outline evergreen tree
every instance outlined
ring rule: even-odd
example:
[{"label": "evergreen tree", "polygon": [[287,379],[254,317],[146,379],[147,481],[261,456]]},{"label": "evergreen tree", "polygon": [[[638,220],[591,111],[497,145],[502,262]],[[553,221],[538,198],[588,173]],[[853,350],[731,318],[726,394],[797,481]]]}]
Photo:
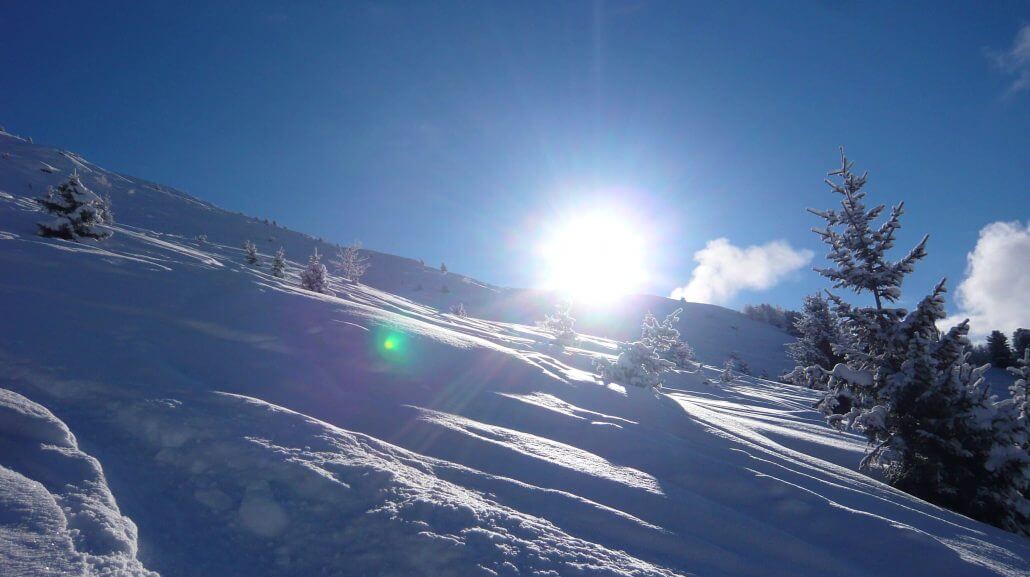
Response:
[{"label": "evergreen tree", "polygon": [[1024,358],[1026,352],[1030,346],[1030,329],[1019,328],[1014,331],[1012,339],[1012,347],[1014,356],[1017,360]]},{"label": "evergreen tree", "polygon": [[1000,368],[1006,368],[1012,365],[1014,360],[1013,352],[1009,345],[1006,335],[1000,331],[994,329],[987,338],[987,347],[990,357],[990,361],[993,366]]},{"label": "evergreen tree", "polygon": [[571,316],[569,304],[559,303],[555,308],[555,314],[545,316],[545,320],[541,323],[541,327],[554,334],[556,343],[560,346],[565,346],[573,344],[578,338],[577,334],[574,329],[575,319]]},{"label": "evergreen tree", "polygon": [[243,248],[245,252],[245,262],[250,265],[259,265],[259,256],[256,249],[256,245],[249,240],[245,240],[243,244]]},{"label": "evergreen tree", "polygon": [[55,189],[51,187],[45,196],[37,200],[47,212],[58,216],[53,221],[38,223],[39,235],[47,237],[55,237],[70,240],[76,240],[80,238],[106,239],[112,235],[111,231],[101,227],[104,216],[103,200],[83,184],[77,173],[73,173],[68,180],[61,184]]},{"label": "evergreen tree", "polygon": [[722,382],[729,383],[733,382],[735,378],[734,369],[734,363],[733,359],[727,359],[724,364],[723,370],[720,376],[720,379]]},{"label": "evergreen tree", "polygon": [[105,193],[102,199],[102,207],[103,211],[102,218],[102,222],[106,225],[114,225],[115,223],[112,201],[109,193]]},{"label": "evergreen tree", "polygon": [[360,284],[360,280],[363,276],[369,267],[368,258],[364,256],[360,253],[361,243],[355,242],[343,249],[339,250],[337,257],[333,264],[339,268],[343,277],[349,281]]},{"label": "evergreen tree", "polygon": [[658,323],[649,312],[642,323],[642,339],[634,342],[619,344],[619,354],[615,362],[602,358],[595,363],[597,373],[604,381],[648,388],[660,389],[664,374],[675,368],[674,363],[661,357],[658,348],[662,347],[664,342],[659,337]]},{"label": "evergreen tree", "polygon": [[659,322],[653,314],[649,312],[645,315],[642,325],[642,333],[641,340],[650,347],[654,349],[662,359],[672,362],[679,369],[690,369],[697,368],[694,362],[694,352],[690,345],[680,340],[680,332],[674,326],[679,323],[679,315],[683,312],[681,307],[672,312]]},{"label": "evergreen tree", "polygon": [[278,278],[285,278],[285,271],[286,263],[284,253],[284,249],[280,247],[273,258],[271,269],[271,274]]},{"label": "evergreen tree", "polygon": [[301,272],[301,279],[300,286],[305,289],[315,292],[326,294],[332,294],[329,289],[327,269],[320,261],[320,257],[316,247],[313,254],[309,258],[309,262],[307,268]]},{"label": "evergreen tree", "polygon": [[[805,296],[803,308],[795,323],[798,340],[786,346],[788,355],[797,365],[793,373],[792,382],[797,385],[815,388],[824,388],[826,382],[820,376],[828,373],[836,364],[844,361],[843,356],[834,350],[834,346],[844,343],[845,338],[838,320],[831,310],[828,301],[819,294]],[[809,367],[819,367],[822,371],[805,371]]]},{"label": "evergreen tree", "polygon": [[449,287],[445,284],[441,286],[441,292],[445,294],[451,293]]},{"label": "evergreen tree", "polygon": [[440,271],[444,273],[448,273],[448,269],[445,263],[441,263],[440,267]]},{"label": "evergreen tree", "polygon": [[619,344],[619,354],[615,363],[604,358],[598,361],[596,367],[598,374],[604,381],[647,388],[661,389],[662,375],[673,368],[673,364],[663,359],[651,348],[641,341]]},{"label": "evergreen tree", "polygon": [[853,426],[865,434],[872,448],[860,465],[879,468],[891,485],[924,499],[1003,528],[1024,532],[1029,529],[1019,514],[1030,509],[1025,493],[1029,461],[1025,451],[1016,444],[1014,412],[988,395],[981,375],[986,368],[969,366],[968,320],[941,335],[936,323],[944,318],[944,280],[911,313],[884,305],[899,299],[901,281],[925,255],[926,237],[903,259],[893,262],[887,259],[902,212],[902,204],[893,209],[887,221],[875,230],[870,224],[883,210],[882,205],[867,211],[863,203],[866,176],[856,176],[842,151],[842,167],[830,174],[841,178],[841,184],[826,181],[842,198],[842,211],[813,212],[827,221],[827,229],[815,230],[832,249],[828,256],[837,266],[818,270],[838,287],[872,295],[875,307],[855,307],[832,293],[830,297],[849,337],[842,350],[845,362],[835,366],[830,375],[828,401],[840,393],[848,396],[852,405],[846,414],[831,415],[831,424]]}]

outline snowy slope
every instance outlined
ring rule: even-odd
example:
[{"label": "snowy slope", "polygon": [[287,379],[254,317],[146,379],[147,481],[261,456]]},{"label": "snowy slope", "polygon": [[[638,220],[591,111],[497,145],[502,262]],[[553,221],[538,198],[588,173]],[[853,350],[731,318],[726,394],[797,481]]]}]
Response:
[{"label": "snowy slope", "polygon": [[[214,208],[178,192],[104,171],[80,158],[0,135],[0,394],[0,569],[0,574],[251,575],[892,575],[976,575],[1025,575],[1030,559],[1029,541],[924,503],[854,471],[862,441],[829,430],[812,410],[809,391],[747,377],[727,386],[706,384],[705,375],[676,374],[663,395],[597,383],[587,372],[594,358],[614,351],[614,341],[591,335],[564,352],[530,324],[550,297],[495,287],[418,265],[416,261],[374,253],[367,287],[334,280],[335,298],[297,289],[295,276],[315,240]],[[27,199],[60,180],[75,166],[99,192],[110,191],[120,223],[108,242],[80,244],[34,237],[35,205]],[[704,360],[716,365],[736,349],[758,370],[776,370],[783,334],[722,308],[688,305],[683,329]],[[606,319],[586,310],[581,324],[613,337],[631,336],[644,308],[660,314],[678,305],[668,300],[640,298]],[[241,264],[243,238],[254,239],[265,257],[283,243],[291,261],[285,281]],[[438,310],[461,299],[473,317],[461,319]],[[91,524],[78,525],[79,511],[90,511]],[[451,294],[428,289],[446,281]],[[72,464],[54,464],[55,453]]]}]

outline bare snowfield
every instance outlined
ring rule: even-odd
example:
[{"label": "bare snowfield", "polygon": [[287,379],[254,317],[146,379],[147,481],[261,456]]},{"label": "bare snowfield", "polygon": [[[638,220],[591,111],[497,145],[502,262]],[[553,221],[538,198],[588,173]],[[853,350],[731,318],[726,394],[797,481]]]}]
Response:
[{"label": "bare snowfield", "polygon": [[[365,286],[333,278],[334,297],[298,289],[296,276],[317,240],[205,204],[173,189],[105,171],[72,153],[46,148],[0,133],[0,525],[0,575],[207,576],[297,575],[705,576],[894,575],[928,576],[1029,575],[1030,541],[917,500],[855,470],[864,447],[859,437],[832,431],[812,408],[812,392],[750,376],[711,385],[726,355],[737,350],[758,374],[782,371],[784,333],[717,306],[686,304],[680,328],[707,366],[701,374],[676,373],[661,393],[598,383],[589,373],[594,358],[614,353],[614,338],[632,337],[645,310],[661,315],[682,304],[643,296],[608,315],[584,310],[579,343],[563,350],[531,322],[552,305],[547,295],[495,287],[395,256],[373,253]],[[36,237],[34,223],[43,217],[31,200],[74,170],[99,194],[110,193],[119,223],[110,241],[77,243]],[[286,280],[268,275],[270,255],[282,244],[290,261]],[[246,238],[258,244],[263,267],[244,266],[241,245]],[[464,301],[468,319],[441,312]]]}]

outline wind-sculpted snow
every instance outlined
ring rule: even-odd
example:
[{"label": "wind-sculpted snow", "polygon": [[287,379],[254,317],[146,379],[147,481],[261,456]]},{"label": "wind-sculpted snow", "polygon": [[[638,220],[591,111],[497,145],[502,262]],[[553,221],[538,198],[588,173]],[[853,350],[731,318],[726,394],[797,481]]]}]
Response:
[{"label": "wind-sculpted snow", "polygon": [[425,410],[423,418],[430,422],[461,432],[483,441],[496,444],[525,455],[577,471],[661,495],[661,490],[656,480],[648,474],[632,468],[616,466],[599,456],[572,446],[527,433],[481,423],[455,415]]},{"label": "wind-sculpted snow", "polygon": [[[662,393],[597,380],[591,373],[594,361],[617,353],[616,334],[636,339],[643,310],[665,315],[680,303],[638,298],[618,311],[577,322],[578,340],[563,348],[533,322],[554,304],[547,295],[500,289],[390,255],[369,252],[371,267],[359,286],[329,270],[329,295],[300,289],[298,276],[315,246],[327,256],[336,250],[309,237],[216,208],[169,188],[105,171],[77,155],[36,146],[0,133],[0,340],[0,478],[0,575],[146,575],[148,569],[176,577],[522,575],[697,575],[722,577],[1026,575],[1030,552],[1027,540],[923,503],[855,470],[864,447],[859,436],[837,433],[812,409],[813,392],[746,376],[711,385],[728,353],[737,349],[758,372],[784,366],[782,333],[719,307],[687,304],[680,329],[707,365],[700,374],[672,372]],[[74,171],[115,202],[115,236],[101,243],[41,239],[34,232],[41,215],[31,198]],[[281,244],[286,252],[285,279],[270,275],[270,258]],[[246,265],[242,244],[256,243],[259,263]],[[444,313],[461,301],[469,317]]]},{"label": "wind-sculpted snow", "polygon": [[108,488],[99,462],[79,450],[75,439],[66,426],[45,408],[12,391],[0,389],[0,574],[13,577],[43,575],[101,575],[113,577],[156,577],[156,573],[146,570],[137,559],[136,526],[126,517],[122,516]]}]

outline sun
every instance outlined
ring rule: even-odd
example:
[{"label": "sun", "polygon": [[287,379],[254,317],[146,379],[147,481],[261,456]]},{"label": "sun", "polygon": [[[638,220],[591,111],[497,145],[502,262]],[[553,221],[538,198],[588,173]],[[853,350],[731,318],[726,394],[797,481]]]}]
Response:
[{"label": "sun", "polygon": [[577,215],[553,224],[539,250],[542,261],[542,284],[544,288],[557,291],[572,301],[591,304],[605,303],[640,289],[646,279],[645,266],[645,250],[643,237],[627,224],[626,215],[611,210]]}]

